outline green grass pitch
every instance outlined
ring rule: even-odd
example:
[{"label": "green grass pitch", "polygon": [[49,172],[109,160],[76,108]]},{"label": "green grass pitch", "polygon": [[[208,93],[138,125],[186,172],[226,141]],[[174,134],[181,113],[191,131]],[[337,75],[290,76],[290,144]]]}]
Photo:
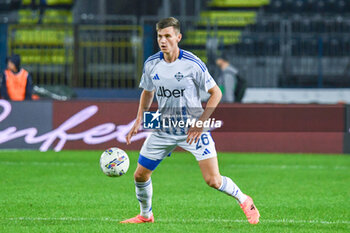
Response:
[{"label": "green grass pitch", "polygon": [[125,176],[118,178],[111,178],[104,175],[99,169],[99,157],[102,151],[70,151],[41,153],[36,151],[0,151],[0,232],[154,232],[350,232],[350,157],[333,155],[305,155],[299,154],[219,153],[219,161],[221,173],[232,178],[244,192],[252,196],[261,214],[260,224],[253,226],[247,222],[243,213],[234,199],[207,186],[203,180],[197,163],[191,154],[183,152],[175,152],[161,163],[152,176],[154,192],[153,199],[153,208],[156,222],[152,224],[130,225],[121,225],[119,221],[138,214],[139,208],[134,192],[133,175],[139,152],[128,151],[131,161],[130,169]]}]

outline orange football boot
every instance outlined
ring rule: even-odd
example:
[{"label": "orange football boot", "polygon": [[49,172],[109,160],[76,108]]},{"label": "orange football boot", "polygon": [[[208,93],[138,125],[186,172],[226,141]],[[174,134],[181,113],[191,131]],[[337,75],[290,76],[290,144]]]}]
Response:
[{"label": "orange football boot", "polygon": [[140,215],[138,215],[135,217],[128,219],[125,220],[120,222],[121,223],[131,223],[135,224],[142,223],[152,223],[154,222],[154,218],[153,213],[150,218],[146,218]]},{"label": "orange football boot", "polygon": [[240,205],[250,224],[255,224],[259,223],[259,221],[260,215],[258,210],[254,204],[252,198],[248,196],[247,195],[247,199],[241,204]]}]

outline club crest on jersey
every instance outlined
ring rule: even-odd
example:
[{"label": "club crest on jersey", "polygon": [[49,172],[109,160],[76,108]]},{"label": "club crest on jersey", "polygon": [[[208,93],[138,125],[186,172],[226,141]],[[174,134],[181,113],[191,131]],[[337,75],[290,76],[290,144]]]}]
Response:
[{"label": "club crest on jersey", "polygon": [[174,76],[178,81],[181,81],[182,80],[184,76],[181,72],[177,72]]}]

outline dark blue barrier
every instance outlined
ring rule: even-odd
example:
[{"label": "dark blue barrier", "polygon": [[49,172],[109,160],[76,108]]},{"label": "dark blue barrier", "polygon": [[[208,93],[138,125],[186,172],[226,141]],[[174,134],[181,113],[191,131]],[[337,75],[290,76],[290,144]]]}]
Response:
[{"label": "dark blue barrier", "polygon": [[100,89],[88,88],[90,89],[84,88],[75,88],[74,91],[77,95],[77,99],[94,99],[92,100],[101,99],[105,100],[112,99],[135,100],[138,100],[142,91],[141,89]]},{"label": "dark blue barrier", "polygon": [[7,48],[7,24],[0,24],[0,71],[2,71],[6,68],[6,64]]}]

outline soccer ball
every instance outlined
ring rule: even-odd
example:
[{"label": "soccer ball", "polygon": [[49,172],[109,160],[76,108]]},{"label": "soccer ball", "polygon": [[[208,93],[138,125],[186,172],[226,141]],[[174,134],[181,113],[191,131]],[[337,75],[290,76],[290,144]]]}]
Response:
[{"label": "soccer ball", "polygon": [[125,151],[122,150],[118,148],[114,147],[115,148],[110,148],[104,151],[101,156],[100,161],[100,166],[103,173],[108,176],[113,177],[117,177],[121,176],[127,172],[129,167],[129,158]]}]

